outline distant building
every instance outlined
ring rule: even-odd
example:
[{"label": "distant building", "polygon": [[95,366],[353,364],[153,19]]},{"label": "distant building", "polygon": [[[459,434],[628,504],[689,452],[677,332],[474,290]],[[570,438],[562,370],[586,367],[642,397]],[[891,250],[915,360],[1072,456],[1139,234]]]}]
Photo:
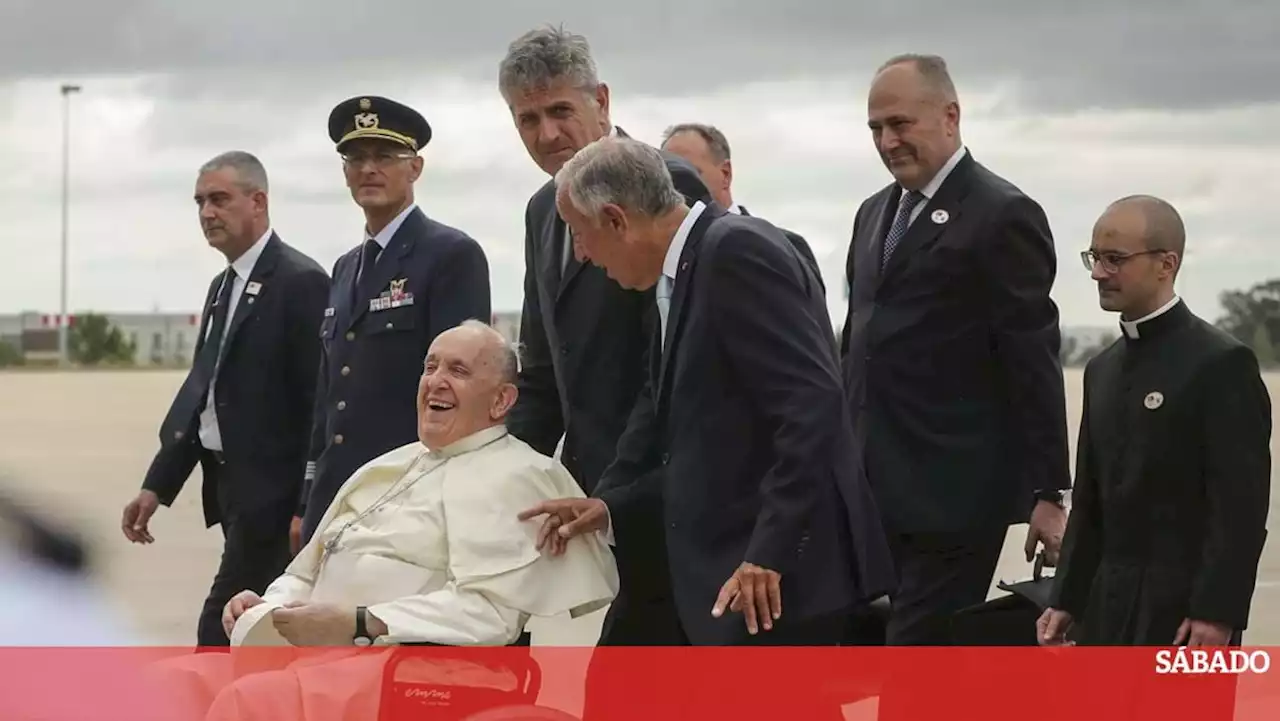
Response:
[{"label": "distant building", "polygon": [[[105,316],[135,347],[134,363],[138,365],[182,366],[191,364],[200,319],[198,313],[106,313]],[[58,314],[25,313],[0,315],[0,340],[17,348],[28,361],[52,361],[58,358]],[[70,317],[70,324],[74,327],[75,315]]]},{"label": "distant building", "polygon": [[[120,330],[135,349],[134,363],[140,366],[189,366],[193,360],[194,350],[200,325],[200,315],[196,313],[105,313],[107,320]],[[0,314],[0,342],[6,343],[19,351],[29,361],[56,361],[58,356],[58,315],[30,311],[18,314]],[[495,312],[490,323],[509,340],[514,341],[519,337],[520,316],[518,312]],[[73,326],[75,319],[73,315],[70,320]]]}]

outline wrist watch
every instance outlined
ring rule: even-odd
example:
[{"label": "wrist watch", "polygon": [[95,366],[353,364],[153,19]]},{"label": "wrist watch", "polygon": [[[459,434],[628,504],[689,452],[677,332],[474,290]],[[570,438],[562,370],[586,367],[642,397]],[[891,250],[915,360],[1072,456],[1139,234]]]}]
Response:
[{"label": "wrist watch", "polygon": [[367,608],[364,606],[357,606],[356,611],[355,635],[353,641],[356,646],[364,647],[371,646],[374,640],[372,636],[369,634],[367,620]]}]

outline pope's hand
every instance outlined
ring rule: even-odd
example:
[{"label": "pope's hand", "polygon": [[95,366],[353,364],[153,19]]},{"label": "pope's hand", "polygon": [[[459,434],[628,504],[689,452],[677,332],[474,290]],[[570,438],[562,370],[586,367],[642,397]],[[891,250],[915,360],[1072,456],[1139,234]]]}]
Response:
[{"label": "pope's hand", "polygon": [[229,639],[237,621],[247,610],[265,602],[258,594],[251,590],[244,590],[232,597],[224,607],[222,618],[222,625]]},{"label": "pope's hand", "polygon": [[607,508],[602,500],[591,498],[572,498],[546,501],[522,512],[517,516],[521,522],[541,516],[547,516],[538,535],[537,548],[542,551],[550,545],[550,551],[554,556],[563,553],[567,541],[575,536],[595,531],[603,531],[607,529],[609,518]]},{"label": "pope's hand", "polygon": [[349,609],[321,604],[297,602],[271,612],[274,628],[294,646],[351,646],[355,637],[356,627],[356,613],[354,608]]}]

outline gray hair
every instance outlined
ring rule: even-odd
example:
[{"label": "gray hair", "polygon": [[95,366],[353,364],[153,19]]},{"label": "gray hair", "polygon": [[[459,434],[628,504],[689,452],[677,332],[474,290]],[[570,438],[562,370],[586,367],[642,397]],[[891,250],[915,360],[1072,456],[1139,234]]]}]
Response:
[{"label": "gray hair", "polygon": [[685,199],[676,189],[662,153],[654,147],[629,138],[606,136],[586,146],[565,163],[554,179],[556,186],[566,188],[570,200],[579,211],[597,220],[604,205],[612,204],[649,217],[657,217],[670,212],[684,203]]},{"label": "gray hair", "polygon": [[930,54],[905,53],[896,55],[883,63],[877,70],[877,74],[890,67],[903,64],[910,64],[927,83],[933,89],[948,101],[956,101],[958,96],[945,59],[938,55]]},{"label": "gray hair", "polygon": [[591,94],[599,84],[596,67],[588,42],[584,36],[568,32],[561,27],[548,26],[530,31],[513,41],[499,67],[499,89],[509,103],[513,95],[547,88],[555,81],[567,79],[577,88]]},{"label": "gray hair", "polygon": [[508,339],[490,324],[476,319],[469,319],[461,323],[460,327],[478,331],[491,335],[495,348],[495,353],[498,357],[498,363],[500,379],[503,383],[516,384],[520,368],[520,347],[518,343]]},{"label": "gray hair", "polygon": [[729,143],[724,133],[714,126],[700,123],[679,123],[671,126],[664,132],[662,142],[664,146],[675,135],[683,133],[694,133],[700,136],[707,145],[713,160],[717,163],[722,163],[731,158],[731,153]]},{"label": "gray hair", "polygon": [[202,165],[199,171],[200,175],[225,168],[231,168],[235,170],[238,178],[237,185],[247,192],[261,191],[265,193],[269,190],[267,174],[265,168],[258,158],[252,154],[244,151],[227,151],[213,158]]}]

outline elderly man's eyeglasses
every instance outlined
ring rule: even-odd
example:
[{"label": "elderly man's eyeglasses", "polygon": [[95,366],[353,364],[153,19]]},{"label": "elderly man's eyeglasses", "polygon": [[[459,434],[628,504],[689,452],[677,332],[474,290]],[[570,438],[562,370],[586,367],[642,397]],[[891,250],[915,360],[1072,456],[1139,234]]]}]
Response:
[{"label": "elderly man's eyeglasses", "polygon": [[364,167],[366,163],[371,162],[378,168],[386,168],[398,161],[413,158],[414,154],[407,151],[376,151],[374,152],[354,152],[341,154],[342,160],[345,167],[357,169]]},{"label": "elderly man's eyeglasses", "polygon": [[1092,272],[1096,266],[1100,265],[1105,272],[1110,273],[1118,272],[1123,264],[1135,257],[1163,253],[1168,251],[1162,249],[1152,249],[1148,250],[1130,253],[1116,252],[1099,252],[1092,250],[1082,251],[1080,255],[1083,264],[1086,269]]}]

